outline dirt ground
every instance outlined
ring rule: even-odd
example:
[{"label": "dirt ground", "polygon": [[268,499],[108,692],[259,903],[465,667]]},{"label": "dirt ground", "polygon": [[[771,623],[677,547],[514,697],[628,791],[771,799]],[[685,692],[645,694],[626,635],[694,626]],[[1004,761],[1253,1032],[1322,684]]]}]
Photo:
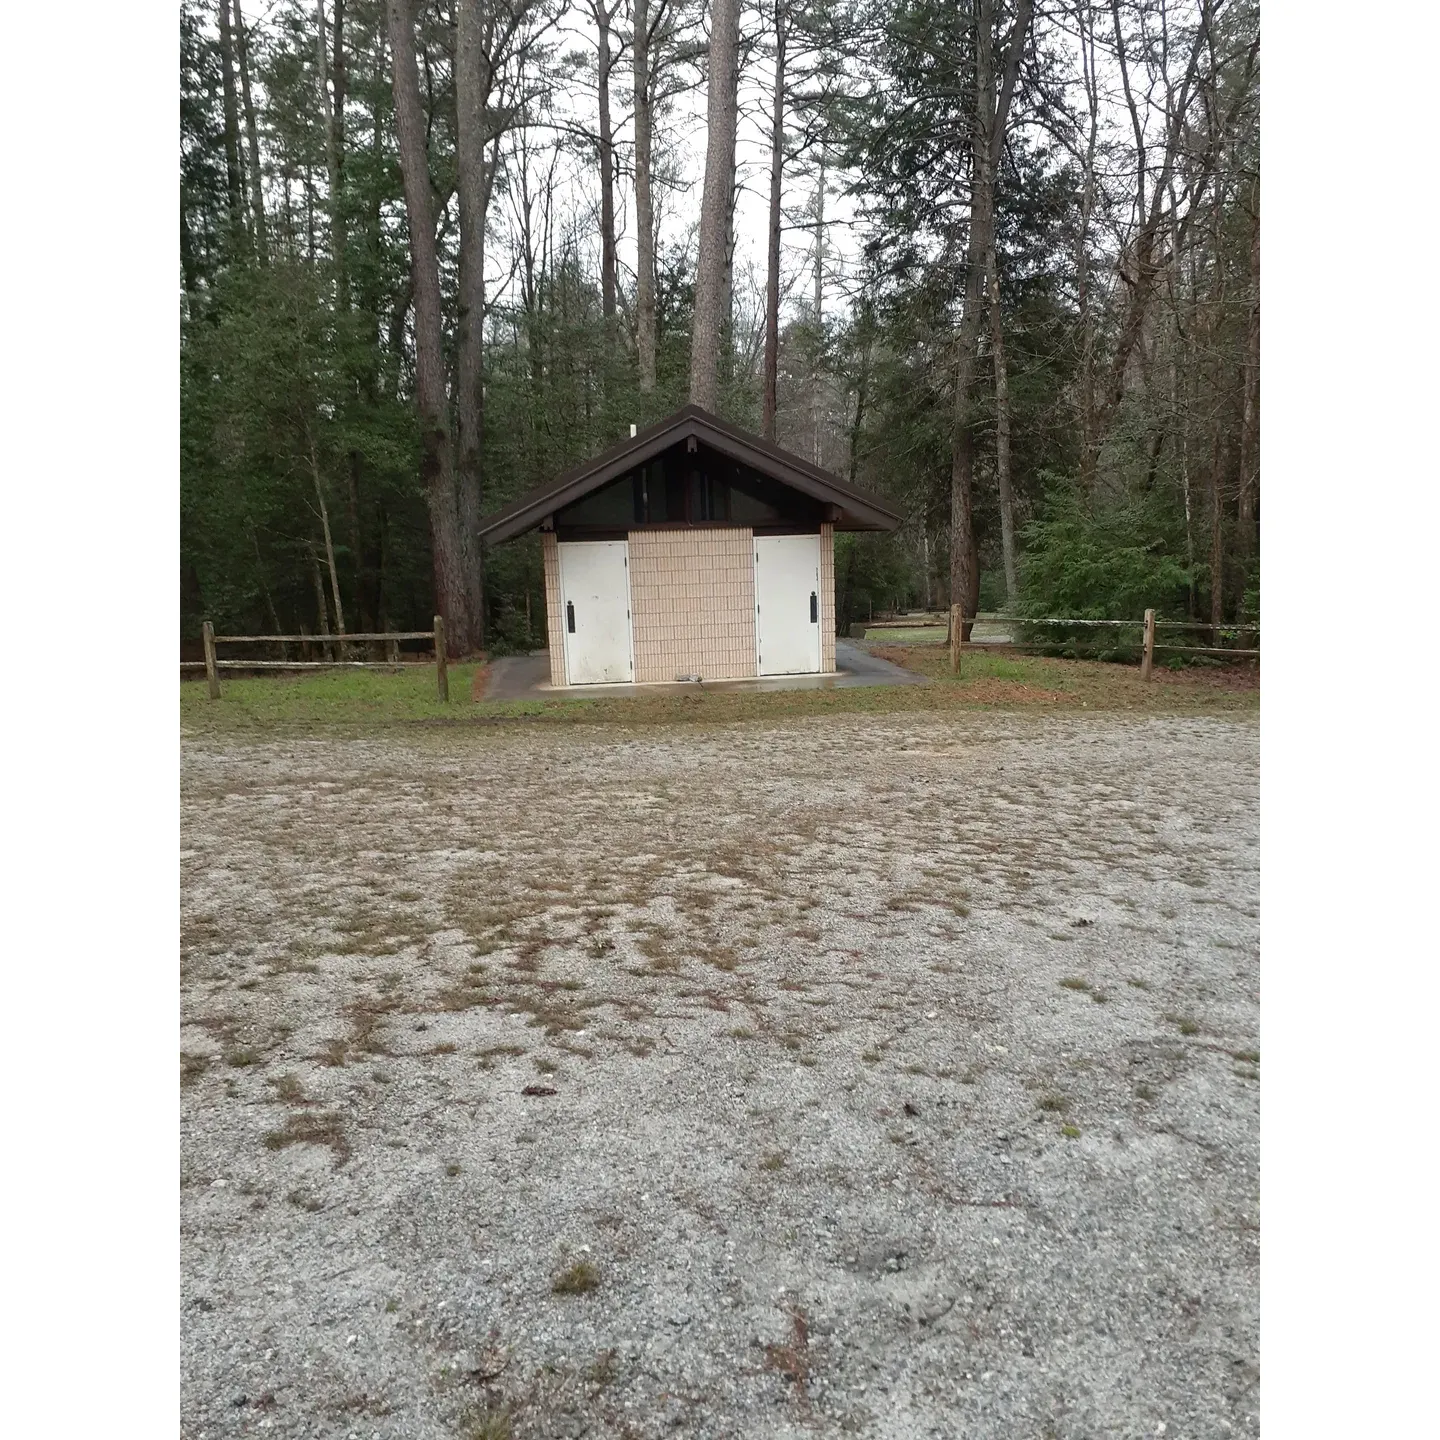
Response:
[{"label": "dirt ground", "polygon": [[974,712],[836,716],[722,727],[397,729],[367,738],[192,736],[182,755],[182,1433],[191,1440],[243,1435],[421,1437],[1215,1437],[1258,1433],[1258,730],[1255,718]]}]

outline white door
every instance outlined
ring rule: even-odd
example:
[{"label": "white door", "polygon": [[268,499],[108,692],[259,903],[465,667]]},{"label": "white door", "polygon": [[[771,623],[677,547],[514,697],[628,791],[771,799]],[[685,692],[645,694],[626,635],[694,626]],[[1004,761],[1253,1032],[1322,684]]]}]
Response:
[{"label": "white door", "polygon": [[562,543],[558,545],[562,602],[562,632],[564,637],[566,672],[569,685],[632,682],[633,661],[628,570],[628,543],[624,541]]},{"label": "white door", "polygon": [[820,536],[814,535],[755,537],[755,577],[758,666],[759,675],[770,675],[819,672],[821,651],[819,614],[820,560]]}]

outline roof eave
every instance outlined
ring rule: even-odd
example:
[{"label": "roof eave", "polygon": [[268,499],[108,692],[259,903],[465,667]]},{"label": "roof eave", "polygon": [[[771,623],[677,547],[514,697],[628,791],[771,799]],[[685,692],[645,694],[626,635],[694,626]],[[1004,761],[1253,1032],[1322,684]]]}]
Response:
[{"label": "roof eave", "polygon": [[636,436],[620,442],[548,486],[539,487],[502,510],[479,528],[479,537],[490,544],[500,544],[538,526],[549,515],[691,435],[702,439],[714,449],[749,464],[810,497],[838,507],[846,517],[835,523],[840,530],[894,531],[902,518],[869,495],[858,491],[804,461],[745,433],[695,406],[687,406]]}]

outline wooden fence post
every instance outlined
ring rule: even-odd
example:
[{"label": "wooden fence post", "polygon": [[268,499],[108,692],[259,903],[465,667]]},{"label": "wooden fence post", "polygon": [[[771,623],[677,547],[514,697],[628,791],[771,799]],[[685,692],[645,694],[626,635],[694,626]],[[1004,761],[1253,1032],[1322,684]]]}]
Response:
[{"label": "wooden fence post", "polygon": [[1152,678],[1152,674],[1155,640],[1155,611],[1147,608],[1144,613],[1144,638],[1141,671],[1141,680],[1148,681]]},{"label": "wooden fence post", "polygon": [[436,661],[438,697],[443,702],[449,702],[447,663],[443,617],[437,614],[434,618],[434,641]]},{"label": "wooden fence post", "polygon": [[950,608],[950,655],[952,671],[958,675],[960,671],[960,658],[963,639],[963,605],[953,604]]},{"label": "wooden fence post", "polygon": [[206,619],[203,623],[204,658],[209,698],[213,701],[220,698],[220,691],[216,658],[214,632],[212,623]]}]

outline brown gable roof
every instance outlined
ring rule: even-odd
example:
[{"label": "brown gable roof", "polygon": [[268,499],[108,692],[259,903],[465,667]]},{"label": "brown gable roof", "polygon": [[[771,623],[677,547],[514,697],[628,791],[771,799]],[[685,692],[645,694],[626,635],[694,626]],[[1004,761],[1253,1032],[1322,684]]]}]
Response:
[{"label": "brown gable roof", "polygon": [[551,513],[610,482],[691,435],[717,451],[815,499],[838,506],[843,513],[836,527],[843,530],[895,530],[903,517],[871,492],[849,485],[835,475],[696,406],[689,405],[525,495],[481,523],[479,535],[489,543],[500,543],[533,528]]}]

